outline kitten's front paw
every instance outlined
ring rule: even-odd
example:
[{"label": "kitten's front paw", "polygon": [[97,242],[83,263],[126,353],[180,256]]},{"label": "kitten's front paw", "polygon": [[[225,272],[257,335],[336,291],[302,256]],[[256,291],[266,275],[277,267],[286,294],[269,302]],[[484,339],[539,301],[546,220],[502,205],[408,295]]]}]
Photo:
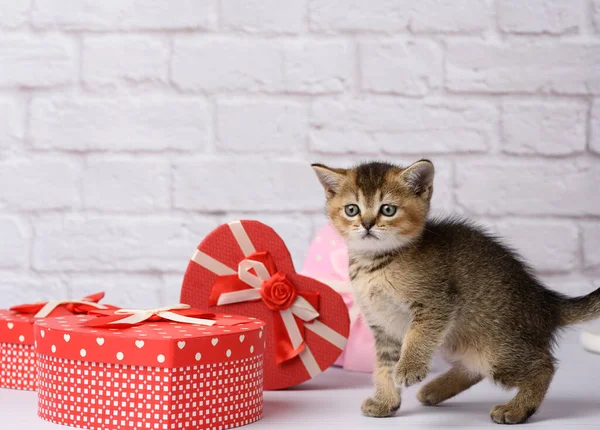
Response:
[{"label": "kitten's front paw", "polygon": [[400,360],[396,365],[394,372],[394,381],[398,387],[404,386],[408,387],[420,382],[425,379],[428,373],[429,369],[427,364],[411,362]]},{"label": "kitten's front paw", "polygon": [[518,424],[526,422],[536,411],[536,408],[519,408],[509,404],[505,405],[497,405],[490,411],[490,416],[493,421],[498,424]]},{"label": "kitten's front paw", "polygon": [[370,417],[375,417],[379,418],[384,417],[389,417],[393,415],[400,407],[400,403],[395,404],[388,402],[382,401],[372,397],[371,397],[364,400],[361,406],[361,411],[363,415]]}]

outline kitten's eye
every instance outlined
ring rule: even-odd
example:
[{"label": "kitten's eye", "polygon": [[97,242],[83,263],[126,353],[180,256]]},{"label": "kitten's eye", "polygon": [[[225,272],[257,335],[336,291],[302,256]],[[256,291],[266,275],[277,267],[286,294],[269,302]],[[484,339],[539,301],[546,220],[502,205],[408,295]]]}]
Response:
[{"label": "kitten's eye", "polygon": [[397,210],[397,207],[392,205],[390,205],[384,204],[386,205],[382,205],[380,209],[381,214],[385,216],[390,217],[396,214]]},{"label": "kitten's eye", "polygon": [[355,204],[350,204],[345,206],[345,211],[346,215],[350,217],[354,217],[358,215],[360,212],[360,211],[359,207]]}]

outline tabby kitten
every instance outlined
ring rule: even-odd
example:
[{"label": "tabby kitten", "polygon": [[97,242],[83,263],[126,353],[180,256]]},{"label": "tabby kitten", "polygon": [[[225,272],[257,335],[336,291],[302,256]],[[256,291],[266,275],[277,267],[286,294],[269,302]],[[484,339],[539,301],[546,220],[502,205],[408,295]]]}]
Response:
[{"label": "tabby kitten", "polygon": [[430,161],[421,160],[406,168],[386,163],[367,163],[351,169],[334,169],[315,163],[313,167],[326,193],[327,213],[336,229],[344,238],[348,248],[352,290],[364,316],[374,333],[376,341],[375,395],[362,402],[362,414],[374,417],[391,416],[401,405],[401,387],[418,383],[426,377],[434,350],[439,348],[452,366],[450,370],[425,385],[418,393],[418,398],[424,405],[436,405],[466,390],[484,378],[489,378],[506,388],[519,388],[516,396],[506,404],[493,407],[490,414],[493,421],[504,424],[522,423],[535,413],[545,395],[555,371],[555,360],[552,351],[557,333],[561,327],[600,317],[600,289],[584,297],[568,298],[544,287],[521,258],[497,240],[467,222],[457,219],[427,219],[433,189],[434,167]]}]

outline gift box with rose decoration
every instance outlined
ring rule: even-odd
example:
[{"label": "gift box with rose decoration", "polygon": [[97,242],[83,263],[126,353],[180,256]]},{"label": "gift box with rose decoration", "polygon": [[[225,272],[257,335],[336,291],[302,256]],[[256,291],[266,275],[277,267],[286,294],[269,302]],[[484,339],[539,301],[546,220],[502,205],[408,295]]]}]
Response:
[{"label": "gift box with rose decoration", "polygon": [[37,377],[34,341],[34,321],[44,318],[58,318],[71,315],[84,314],[92,310],[113,308],[111,306],[98,304],[100,300],[104,297],[104,293],[98,293],[79,300],[53,300],[46,302],[20,305],[7,309],[0,310],[0,387],[27,390],[35,390]]},{"label": "gift box with rose decoration", "polygon": [[336,362],[335,365],[342,367],[346,370],[360,372],[372,372],[374,369],[375,355],[374,338],[370,328],[363,318],[350,290],[350,285],[348,261],[348,252],[343,239],[331,224],[326,224],[316,234],[308,249],[303,267],[302,274],[316,279],[328,285],[341,295],[348,309],[351,323],[349,336],[344,352]]},{"label": "gift box with rose decoration", "polygon": [[97,311],[94,316],[78,316],[38,321],[34,326],[39,374],[38,399],[38,415],[45,420],[64,425],[97,430],[188,429],[202,430],[231,428],[254,422],[262,417],[264,322],[248,317],[208,313],[182,304],[170,307],[150,310],[123,309],[112,311]]},{"label": "gift box with rose decoration", "polygon": [[290,253],[281,238],[269,227],[257,221],[235,221],[219,227],[208,235],[199,245],[193,255],[186,271],[182,288],[181,301],[196,307],[254,317],[266,322],[265,389],[270,390],[294,386],[315,376],[333,364],[343,351],[349,331],[349,318],[347,308],[341,296],[325,284],[295,272]]}]

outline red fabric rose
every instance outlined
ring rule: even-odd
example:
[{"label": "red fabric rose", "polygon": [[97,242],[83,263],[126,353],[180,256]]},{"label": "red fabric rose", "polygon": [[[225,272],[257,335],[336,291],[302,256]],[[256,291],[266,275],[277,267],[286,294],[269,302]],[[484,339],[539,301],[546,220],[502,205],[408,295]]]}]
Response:
[{"label": "red fabric rose", "polygon": [[278,272],[270,278],[262,282],[261,287],[260,294],[266,306],[273,311],[280,311],[289,308],[294,302],[297,296],[296,290],[294,286],[287,278],[284,272]]}]

